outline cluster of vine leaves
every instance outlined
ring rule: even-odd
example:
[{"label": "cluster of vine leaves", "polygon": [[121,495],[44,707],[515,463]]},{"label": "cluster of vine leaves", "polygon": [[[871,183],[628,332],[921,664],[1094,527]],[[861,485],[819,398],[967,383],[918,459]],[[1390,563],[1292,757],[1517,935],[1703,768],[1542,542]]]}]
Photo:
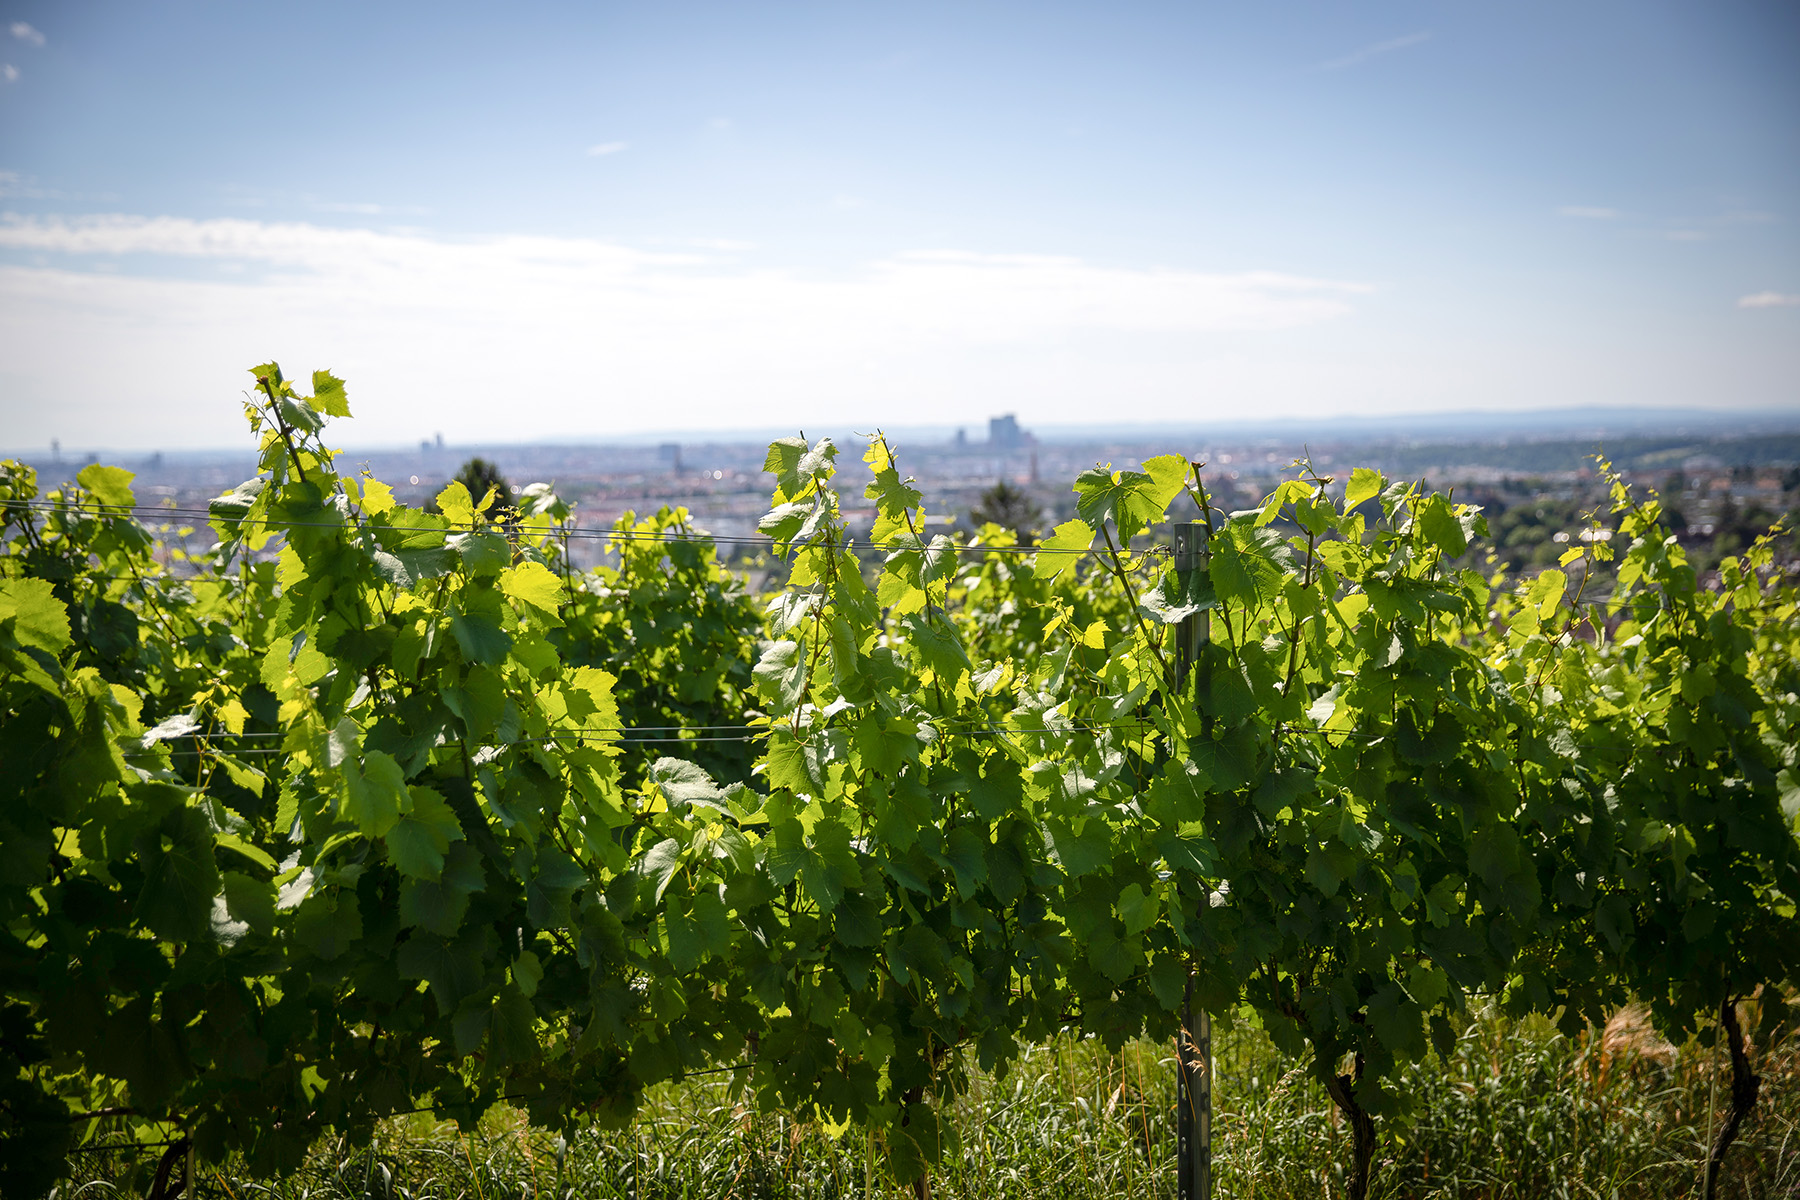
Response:
[{"label": "cluster of vine leaves", "polygon": [[[549,1126],[628,1119],[643,1087],[691,1071],[739,1063],[759,1103],[871,1128],[899,1178],[915,1178],[952,1147],[938,1105],[964,1085],[965,1056],[1002,1071],[1017,1044],[1073,1028],[1108,1041],[1171,1033],[1187,986],[1222,1019],[1255,1019],[1324,1081],[1356,1138],[1353,1194],[1366,1192],[1379,1118],[1403,1128],[1410,1098],[1389,1085],[1401,1065],[1449,1046],[1474,996],[1580,1023],[1634,993],[1679,1030],[1797,972],[1800,617],[1760,545],[1704,591],[1647,506],[1616,485],[1620,580],[1601,620],[1559,568],[1513,590],[1462,564],[1485,525],[1469,505],[1358,469],[1341,488],[1307,468],[1247,513],[1216,514],[1193,465],[1174,455],[1077,479],[1078,516],[1024,556],[993,526],[970,544],[929,534],[924,502],[878,434],[865,454],[877,524],[856,541],[838,502],[836,446],[788,438],[770,447],[775,503],[763,523],[789,575],[758,611],[705,539],[624,541],[619,567],[576,574],[562,540],[570,510],[547,487],[530,488],[501,516],[453,483],[430,513],[400,505],[378,480],[341,475],[322,431],[349,411],[342,381],[316,371],[308,397],[266,363],[245,413],[260,440],[260,475],[213,505],[221,545],[178,582],[159,568],[124,471],[96,466],[40,502],[29,470],[8,463],[0,601],[0,934],[1,1192],[41,1192],[99,1112],[180,1129],[210,1158],[235,1149],[264,1171],[289,1169],[327,1126],[366,1138],[377,1118],[424,1103],[466,1120],[503,1095]],[[1143,541],[1184,496],[1208,528],[1209,569],[1180,577]],[[756,739],[645,747],[621,730],[735,726]],[[1204,613],[1212,638],[1177,688],[1168,627]],[[620,532],[686,533],[683,514],[666,512]]]}]

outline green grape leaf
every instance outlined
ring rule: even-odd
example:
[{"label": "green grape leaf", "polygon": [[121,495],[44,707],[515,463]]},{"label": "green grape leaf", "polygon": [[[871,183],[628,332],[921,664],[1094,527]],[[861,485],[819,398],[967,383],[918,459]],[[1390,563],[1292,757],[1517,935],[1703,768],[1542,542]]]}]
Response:
[{"label": "green grape leaf", "polygon": [[907,511],[919,508],[922,501],[922,494],[908,482],[901,479],[885,440],[878,438],[871,441],[863,458],[869,466],[875,479],[865,487],[864,498],[876,501],[880,513],[889,520],[902,521]]},{"label": "green grape leaf", "polygon": [[570,901],[575,891],[590,883],[587,873],[571,858],[553,843],[540,843],[534,872],[527,887],[528,916],[535,926],[545,929],[564,926],[571,924]]},{"label": "green grape leaf", "polygon": [[483,960],[485,950],[493,937],[491,929],[483,928],[466,932],[454,942],[417,932],[401,944],[394,960],[401,979],[426,980],[441,1012],[453,1012],[464,999],[482,987],[487,973]]},{"label": "green grape leaf", "polygon": [[1232,790],[1249,783],[1255,776],[1258,758],[1258,747],[1254,731],[1245,725],[1224,733],[1218,740],[1197,740],[1190,747],[1193,764],[1220,790]]},{"label": "green grape leaf", "polygon": [[[537,1055],[539,1048],[536,1032],[536,1015],[530,1001],[515,982],[503,986],[489,1009],[479,1015],[478,1032],[484,1024],[487,1037],[486,1061],[496,1066],[528,1061]],[[479,1044],[480,1032],[466,1044],[463,1036],[466,1011],[458,1014],[457,1029],[459,1046],[467,1045],[470,1050]]]},{"label": "green grape leaf", "polygon": [[694,763],[664,756],[652,764],[647,779],[659,788],[670,810],[678,810],[693,805],[699,805],[723,812],[729,812],[723,800],[723,792],[706,771]]},{"label": "green grape leaf", "polygon": [[1190,469],[1190,462],[1181,454],[1168,454],[1147,459],[1143,464],[1144,473],[1150,477],[1153,485],[1146,491],[1146,503],[1155,509],[1155,515],[1148,518],[1152,523],[1163,518],[1170,503],[1184,491]]},{"label": "green grape leaf", "polygon": [[276,917],[276,892],[273,884],[239,872],[225,872],[222,876],[223,894],[227,908],[233,918],[244,923],[250,929],[265,935],[274,932]]},{"label": "green grape leaf", "polygon": [[769,784],[774,788],[785,788],[799,795],[819,795],[823,793],[824,778],[817,747],[811,744],[799,742],[788,736],[776,736],[768,747],[766,758]]},{"label": "green grape leaf", "polygon": [[1385,485],[1385,481],[1379,471],[1360,467],[1353,470],[1350,481],[1346,486],[1343,507],[1343,511],[1347,514],[1368,500],[1379,495]]},{"label": "green grape leaf", "polygon": [[531,951],[524,951],[514,961],[511,968],[512,979],[522,994],[528,998],[535,996],[538,987],[542,980],[544,973],[541,961],[537,954]]},{"label": "green grape leaf", "polygon": [[1117,907],[1128,933],[1135,935],[1141,934],[1155,923],[1161,907],[1160,897],[1154,892],[1146,893],[1138,883],[1130,883],[1122,890],[1117,901]]},{"label": "green grape leaf", "polygon": [[810,516],[820,510],[816,501],[801,501],[778,504],[758,520],[758,530],[778,543],[787,543],[795,540]]},{"label": "green grape leaf", "polygon": [[669,962],[677,973],[686,975],[696,969],[707,955],[721,955],[729,950],[731,942],[731,927],[726,907],[716,889],[703,889],[693,899],[691,908],[667,913],[665,926],[669,943]]},{"label": "green grape leaf", "polygon": [[779,704],[781,711],[789,711],[797,706],[805,692],[808,671],[803,642],[779,640],[766,645],[752,673],[758,692],[771,702]]},{"label": "green grape leaf", "polygon": [[485,887],[480,854],[465,842],[454,842],[445,854],[443,871],[437,879],[415,877],[403,879],[400,889],[399,910],[403,926],[422,928],[444,937],[454,937],[461,926],[468,909],[471,895]]},{"label": "green grape leaf", "polygon": [[1369,1020],[1381,1042],[1393,1051],[1407,1059],[1416,1059],[1424,1056],[1427,1049],[1422,1011],[1397,983],[1390,982],[1382,985],[1368,1001]]},{"label": "green grape leaf", "polygon": [[807,444],[803,438],[789,437],[771,441],[762,470],[777,475],[778,501],[796,497],[800,490],[799,464],[808,451]]},{"label": "green grape leaf", "polygon": [[387,484],[372,478],[365,478],[361,485],[363,511],[370,515],[379,515],[393,509],[396,503],[393,497],[393,491]]},{"label": "green grape leaf", "polygon": [[414,786],[409,788],[401,817],[386,835],[388,855],[402,875],[434,881],[440,877],[450,843],[463,839],[464,833],[449,804],[442,794],[428,787]]},{"label": "green grape leaf", "polygon": [[135,497],[130,484],[135,474],[123,468],[91,464],[82,468],[77,474],[77,482],[88,491],[102,504],[110,508],[128,510],[135,506]]},{"label": "green grape leaf", "polygon": [[214,898],[220,894],[221,883],[215,860],[211,831],[201,811],[184,807],[169,816],[146,837],[139,839],[139,860],[143,867],[143,880],[134,910],[135,917],[160,936],[173,941],[197,940],[209,936]]},{"label": "green grape leaf", "polygon": [[1777,780],[1781,810],[1790,823],[1795,828],[1796,834],[1800,834],[1800,773],[1792,768],[1784,768],[1778,773]]},{"label": "green grape leaf", "polygon": [[474,502],[466,486],[459,481],[452,481],[435,498],[438,509],[453,526],[472,526],[476,516]]},{"label": "green grape leaf", "polygon": [[946,619],[928,612],[921,612],[904,618],[910,632],[909,643],[922,668],[929,669],[944,683],[951,683],[973,667],[951,623]]},{"label": "green grape leaf", "polygon": [[275,407],[282,421],[290,428],[304,433],[315,434],[323,430],[323,418],[308,405],[297,401],[289,397],[283,396],[278,399]]},{"label": "green grape leaf", "polygon": [[1215,539],[1209,566],[1210,576],[1218,598],[1223,601],[1248,606],[1271,601],[1280,594],[1285,564],[1291,558],[1278,531],[1267,527],[1255,528],[1234,519],[1225,529],[1226,536]]},{"label": "green grape leaf", "polygon": [[900,1123],[888,1130],[888,1162],[898,1183],[906,1185],[921,1177],[940,1156],[940,1133],[936,1111],[924,1104],[908,1104],[903,1107]]},{"label": "green grape leaf", "polygon": [[1071,823],[1053,818],[1044,824],[1046,842],[1053,850],[1063,869],[1073,879],[1098,870],[1112,861],[1112,849],[1108,829],[1103,821],[1089,820],[1078,835]]},{"label": "green grape leaf", "polygon": [[1113,471],[1096,466],[1077,477],[1074,490],[1079,494],[1077,509],[1079,516],[1097,531],[1108,517],[1112,519],[1123,545],[1146,526],[1161,519],[1173,497],[1181,491],[1187,468],[1186,461],[1171,454],[1154,460],[1154,473],[1131,471]]},{"label": "green grape leaf", "polygon": [[1443,496],[1434,494],[1426,499],[1420,508],[1418,518],[1420,530],[1427,541],[1441,550],[1449,557],[1458,557],[1467,550],[1467,541],[1461,524],[1450,505]]},{"label": "green grape leaf", "polygon": [[0,578],[0,622],[11,622],[13,635],[20,644],[57,654],[72,644],[71,630],[65,606],[55,598],[52,585],[47,580],[28,578]]},{"label": "green grape leaf", "polygon": [[336,888],[316,890],[299,906],[294,919],[294,936],[297,941],[323,960],[330,961],[342,956],[364,933],[357,894],[352,890]]},{"label": "green grape leaf", "polygon": [[1197,613],[1217,608],[1219,604],[1208,570],[1198,569],[1183,573],[1170,569],[1158,586],[1144,592],[1138,609],[1146,618],[1164,624],[1176,624]]},{"label": "green grape leaf", "polygon": [[1172,1012],[1179,1008],[1186,997],[1189,969],[1185,961],[1174,956],[1162,955],[1153,961],[1147,974],[1153,995],[1164,1010]]},{"label": "green grape leaf", "polygon": [[452,534],[446,538],[446,548],[460,558],[466,573],[473,577],[494,577],[512,561],[513,549],[507,538],[501,533],[490,528]]},{"label": "green grape leaf", "polygon": [[342,764],[346,787],[343,815],[368,837],[385,837],[399,820],[402,804],[407,795],[404,773],[392,755],[379,751],[368,751],[359,766],[353,759]]},{"label": "green grape leaf", "polygon": [[502,570],[498,584],[504,593],[528,605],[555,626],[563,624],[558,613],[565,593],[563,581],[538,562],[527,562]]},{"label": "green grape leaf", "polygon": [[215,843],[218,848],[232,851],[270,872],[276,872],[279,866],[272,857],[264,851],[237,834],[229,831],[219,831],[214,834]]},{"label": "green grape leaf", "polygon": [[650,848],[634,867],[639,877],[653,885],[654,902],[660,904],[663,896],[680,864],[682,849],[681,843],[675,838],[665,838]]},{"label": "green grape leaf", "polygon": [[472,663],[494,666],[503,663],[512,645],[512,637],[501,628],[495,618],[482,614],[467,614],[458,612],[452,614],[450,621],[451,631],[465,659]]},{"label": "green grape leaf", "polygon": [[351,417],[344,381],[323,370],[315,370],[312,374],[313,397],[309,400],[314,408],[330,416],[346,418]]},{"label": "green grape leaf", "polygon": [[259,477],[243,482],[231,491],[209,501],[209,513],[223,537],[229,535],[235,536],[242,521],[249,516],[267,485],[267,480]]},{"label": "green grape leaf", "polygon": [[1085,521],[1074,519],[1056,526],[1053,535],[1041,541],[1034,559],[1033,572],[1036,579],[1052,579],[1067,569],[1077,564],[1081,556],[1089,550],[1095,537],[1095,530]]}]

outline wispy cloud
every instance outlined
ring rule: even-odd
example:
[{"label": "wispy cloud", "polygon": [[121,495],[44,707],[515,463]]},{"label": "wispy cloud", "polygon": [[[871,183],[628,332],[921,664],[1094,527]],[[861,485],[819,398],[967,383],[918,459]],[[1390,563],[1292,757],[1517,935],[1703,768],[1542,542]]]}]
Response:
[{"label": "wispy cloud", "polygon": [[324,201],[313,200],[308,202],[314,210],[324,212],[374,216],[386,215],[391,216],[397,215],[416,216],[428,214],[431,210],[422,206],[410,205],[384,205],[380,203]]},{"label": "wispy cloud", "polygon": [[16,171],[0,170],[0,199],[52,200],[90,204],[116,204],[121,199],[117,193],[80,193],[42,186],[37,177],[24,175]]},{"label": "wispy cloud", "polygon": [[10,63],[0,64],[0,77],[8,84],[16,82],[20,77],[20,73],[17,67]]},{"label": "wispy cloud", "polygon": [[1415,33],[1362,47],[1346,55],[1319,63],[1314,69],[1318,71],[1334,71],[1357,65],[1379,56],[1426,42],[1433,36],[1428,30]]},{"label": "wispy cloud", "polygon": [[26,22],[19,21],[11,23],[10,28],[11,35],[16,39],[24,41],[34,46],[41,47],[46,44],[45,35]]},{"label": "wispy cloud", "polygon": [[1770,290],[1742,296],[1737,302],[1737,307],[1748,309],[1778,308],[1785,307],[1800,307],[1800,294],[1782,293]]},{"label": "wispy cloud", "polygon": [[589,156],[601,157],[616,154],[627,149],[630,144],[624,141],[610,141],[589,146],[586,152]]},{"label": "wispy cloud", "polygon": [[[11,392],[22,407],[30,396],[110,396],[120,375],[152,382],[150,400],[173,402],[230,380],[248,346],[355,370],[370,394],[396,397],[390,409],[359,409],[358,440],[411,437],[416,416],[398,397],[427,397],[446,414],[436,427],[493,425],[492,395],[532,395],[534,431],[583,432],[668,427],[675,412],[689,426],[847,419],[847,392],[871,407],[904,403],[913,420],[960,420],[998,395],[1028,394],[1069,409],[1122,388],[1190,406],[1196,377],[1228,341],[1236,354],[1248,336],[1303,328],[1345,317],[1371,288],[1358,283],[1277,273],[1115,267],[1064,257],[921,251],[897,254],[825,276],[745,265],[714,251],[653,252],[589,239],[512,236],[467,239],[233,219],[0,217],[0,248],[52,256],[51,265],[0,265],[0,328],[5,328],[9,378],[34,381]],[[198,274],[178,260],[249,265],[241,275]],[[234,410],[223,391],[211,437],[231,437]],[[103,276],[93,266],[104,261],[130,261],[131,268]]]},{"label": "wispy cloud", "polygon": [[1581,219],[1604,220],[1616,219],[1622,214],[1617,209],[1605,207],[1579,206],[1564,206],[1558,210],[1560,216]]},{"label": "wispy cloud", "polygon": [[39,199],[65,199],[62,193],[40,187],[35,177],[26,177],[15,171],[0,171],[0,198]]}]

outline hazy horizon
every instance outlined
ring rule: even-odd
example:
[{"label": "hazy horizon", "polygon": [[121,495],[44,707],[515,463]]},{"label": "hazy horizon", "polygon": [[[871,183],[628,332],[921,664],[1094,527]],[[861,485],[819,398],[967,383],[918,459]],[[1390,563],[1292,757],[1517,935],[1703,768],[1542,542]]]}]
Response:
[{"label": "hazy horizon", "polygon": [[[1039,444],[1061,446],[1203,437],[1223,442],[1283,440],[1297,434],[1338,444],[1563,442],[1591,437],[1731,439],[1771,433],[1800,433],[1800,410],[1633,409],[1621,406],[1456,413],[1386,414],[1324,418],[1239,418],[1210,421],[1174,420],[1148,423],[1020,425]],[[834,437],[845,443],[868,432],[835,422],[810,429],[751,426],[702,430],[656,430],[507,439],[446,440],[438,446],[434,429],[418,437],[381,443],[329,436],[345,454],[401,455],[429,450],[455,456],[476,451],[514,449],[638,449],[676,442],[686,448],[759,445],[796,434]],[[239,441],[205,445],[122,447],[93,443],[61,443],[54,454],[72,463],[97,455],[139,460],[152,455],[211,460],[252,457],[256,450],[247,432]],[[881,426],[896,441],[933,449],[948,448],[960,430],[967,436],[969,452],[982,452],[988,431],[986,419],[955,424]],[[52,458],[52,447],[0,446],[0,456],[42,462]],[[356,421],[333,420],[331,431],[354,434]]]}]

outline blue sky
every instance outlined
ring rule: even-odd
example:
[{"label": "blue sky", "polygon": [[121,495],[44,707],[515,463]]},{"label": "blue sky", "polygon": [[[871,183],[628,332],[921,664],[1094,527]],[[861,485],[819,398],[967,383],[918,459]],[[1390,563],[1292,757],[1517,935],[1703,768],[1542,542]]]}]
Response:
[{"label": "blue sky", "polygon": [[1007,4],[271,5],[59,1],[0,11],[0,446],[233,445],[242,366],[276,356],[293,372],[326,365],[351,380],[354,445],[406,441],[440,429],[454,441],[800,426],[973,424],[1004,410],[1033,425],[1610,405],[1800,410],[1800,7],[1776,0],[1699,3]]}]

